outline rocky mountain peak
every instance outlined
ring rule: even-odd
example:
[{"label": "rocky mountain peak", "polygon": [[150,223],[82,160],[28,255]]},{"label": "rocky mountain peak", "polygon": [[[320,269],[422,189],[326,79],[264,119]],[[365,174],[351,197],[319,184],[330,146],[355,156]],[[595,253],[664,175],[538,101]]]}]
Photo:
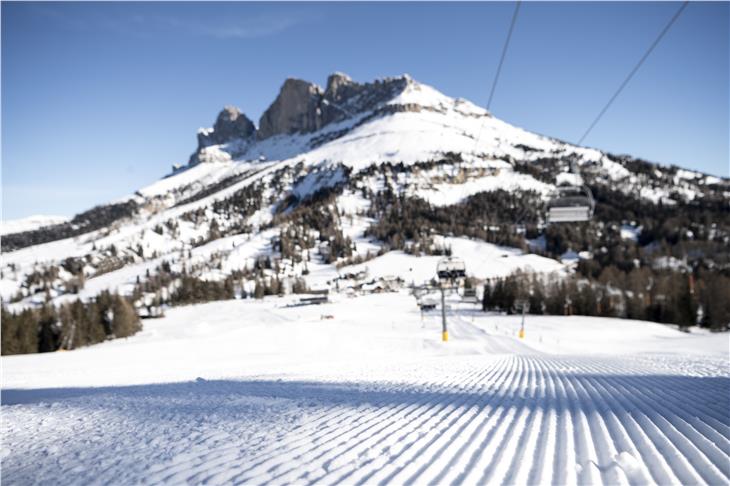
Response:
[{"label": "rocky mountain peak", "polygon": [[255,134],[256,128],[252,121],[236,107],[232,106],[225,106],[218,115],[212,128],[201,128],[197,133],[198,145],[195,153],[190,157],[189,164],[192,165],[202,161],[200,155],[207,146],[226,144],[231,142],[249,139]]},{"label": "rocky mountain peak", "polygon": [[236,107],[231,106],[227,106],[218,114],[213,128],[198,130],[198,150],[211,145],[224,144],[237,139],[245,139],[251,137],[254,133],[256,129],[252,121]]},{"label": "rocky mountain peak", "polygon": [[371,83],[357,83],[344,73],[336,72],[328,77],[325,91],[315,84],[297,79],[287,79],[281,89],[277,98],[261,117],[259,127],[258,138],[263,139],[280,134],[311,133],[331,123],[374,109],[380,104],[388,101],[404,90],[412,81],[408,75],[377,80]]},{"label": "rocky mountain peak", "polygon": [[332,74],[328,78],[324,97],[331,101],[342,101],[343,98],[348,98],[353,95],[353,91],[357,91],[361,86],[361,84],[354,82],[347,74],[337,72]]},{"label": "rocky mountain peak", "polygon": [[325,90],[310,81],[289,77],[283,84],[275,100],[260,117],[258,131],[253,123],[236,107],[226,106],[219,114],[213,127],[199,130],[197,151],[190,158],[190,165],[212,159],[204,153],[209,146],[236,143],[229,152],[245,147],[248,141],[255,139],[262,140],[277,135],[287,135],[316,132],[328,124],[375,110],[405,90],[414,81],[407,75],[380,79],[367,83],[358,83],[344,73],[336,72],[328,76]]},{"label": "rocky mountain peak", "polygon": [[284,83],[276,99],[263,114],[260,119],[258,137],[264,139],[280,134],[306,133],[315,131],[322,127],[321,111],[320,106],[323,95],[322,89],[315,84],[301,79],[289,78]]}]

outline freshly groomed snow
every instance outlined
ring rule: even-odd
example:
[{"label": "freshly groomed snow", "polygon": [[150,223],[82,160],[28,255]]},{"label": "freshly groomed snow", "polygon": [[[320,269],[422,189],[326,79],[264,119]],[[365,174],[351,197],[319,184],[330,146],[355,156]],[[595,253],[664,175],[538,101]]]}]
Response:
[{"label": "freshly groomed snow", "polygon": [[335,303],[297,308],[295,296],[254,301],[228,301],[171,309],[166,318],[145,321],[145,330],[135,336],[69,352],[2,357],[2,475],[7,484],[165,483],[326,484],[727,484],[730,479],[730,384],[727,334],[683,333],[671,327],[644,322],[581,317],[527,316],[525,340],[517,339],[520,317],[488,314],[449,298],[449,342],[440,342],[440,313],[420,314],[411,295],[396,293],[352,298],[334,297]]}]

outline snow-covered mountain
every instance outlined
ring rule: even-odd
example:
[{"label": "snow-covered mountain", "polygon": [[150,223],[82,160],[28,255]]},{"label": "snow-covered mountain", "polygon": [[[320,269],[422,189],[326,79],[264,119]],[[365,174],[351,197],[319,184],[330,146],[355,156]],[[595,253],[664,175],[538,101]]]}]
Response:
[{"label": "snow-covered mountain", "polygon": [[[469,101],[451,98],[405,75],[361,84],[340,73],[329,76],[325,89],[303,80],[289,79],[256,127],[238,108],[224,107],[211,127],[198,130],[196,148],[187,164],[175,167],[171,174],[118,201],[83,212],[69,221],[2,237],[2,299],[13,308],[91,298],[103,290],[115,290],[143,300],[164,299],[180,287],[180,275],[235,285],[235,293],[254,293],[261,279],[277,280],[280,292],[301,284],[311,288],[330,285],[351,266],[376,258],[395,258],[394,274],[410,281],[431,271],[415,270],[409,259],[426,264],[408,253],[436,254],[459,247],[469,261],[472,276],[482,279],[525,267],[538,272],[567,271],[547,237],[541,206],[553,195],[557,176],[574,163],[596,194],[599,209],[592,235],[605,236],[613,227],[636,240],[647,210],[696,207],[703,211],[725,211],[730,199],[730,181],[692,171],[659,165],[570,144],[510,125]],[[395,220],[391,209],[406,200],[425,201],[431,221],[451,212],[451,220],[385,238],[377,223]],[[684,231],[711,241],[729,241],[724,223],[707,229],[703,221],[690,221]],[[484,220],[463,221],[463,229],[455,230],[472,202],[487,197]],[[495,237],[499,232],[520,238],[524,249],[542,254],[528,256],[492,243],[515,243],[515,239]],[[644,213],[626,214],[626,206],[648,208]],[[596,248],[569,247],[588,256]],[[161,269],[173,278],[159,279]]]},{"label": "snow-covered mountain", "polygon": [[24,218],[9,220],[3,220],[0,226],[0,235],[12,234],[31,231],[53,225],[61,224],[66,222],[70,219],[64,216],[44,215],[33,215]]}]

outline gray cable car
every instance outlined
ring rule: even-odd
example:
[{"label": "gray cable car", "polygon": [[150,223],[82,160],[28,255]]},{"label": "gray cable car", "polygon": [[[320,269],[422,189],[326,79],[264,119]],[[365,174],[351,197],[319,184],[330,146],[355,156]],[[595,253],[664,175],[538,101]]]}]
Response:
[{"label": "gray cable car", "polygon": [[437,274],[439,279],[446,280],[454,280],[466,277],[464,261],[454,257],[446,257],[439,261],[437,268]]},{"label": "gray cable car", "polygon": [[549,201],[548,206],[547,223],[580,222],[588,221],[592,219],[595,207],[595,203],[590,189],[586,186],[558,186],[558,195]]}]

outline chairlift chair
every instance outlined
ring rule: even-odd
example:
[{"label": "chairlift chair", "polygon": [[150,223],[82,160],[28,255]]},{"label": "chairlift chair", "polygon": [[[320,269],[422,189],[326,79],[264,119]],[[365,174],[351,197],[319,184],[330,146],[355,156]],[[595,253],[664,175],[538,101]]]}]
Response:
[{"label": "chairlift chair", "polygon": [[464,261],[454,257],[447,257],[441,260],[440,260],[437,266],[437,274],[440,280],[454,280],[466,277]]},{"label": "chairlift chair", "polygon": [[549,201],[548,206],[547,223],[578,222],[590,221],[593,216],[595,204],[591,191],[587,186],[559,186],[557,196]]},{"label": "chairlift chair", "polygon": [[427,298],[425,299],[421,299],[419,302],[419,306],[422,311],[426,311],[433,310],[437,307],[437,302],[435,299]]},{"label": "chairlift chair", "polygon": [[466,288],[463,290],[462,297],[462,301],[468,303],[478,303],[478,300],[475,288]]}]

